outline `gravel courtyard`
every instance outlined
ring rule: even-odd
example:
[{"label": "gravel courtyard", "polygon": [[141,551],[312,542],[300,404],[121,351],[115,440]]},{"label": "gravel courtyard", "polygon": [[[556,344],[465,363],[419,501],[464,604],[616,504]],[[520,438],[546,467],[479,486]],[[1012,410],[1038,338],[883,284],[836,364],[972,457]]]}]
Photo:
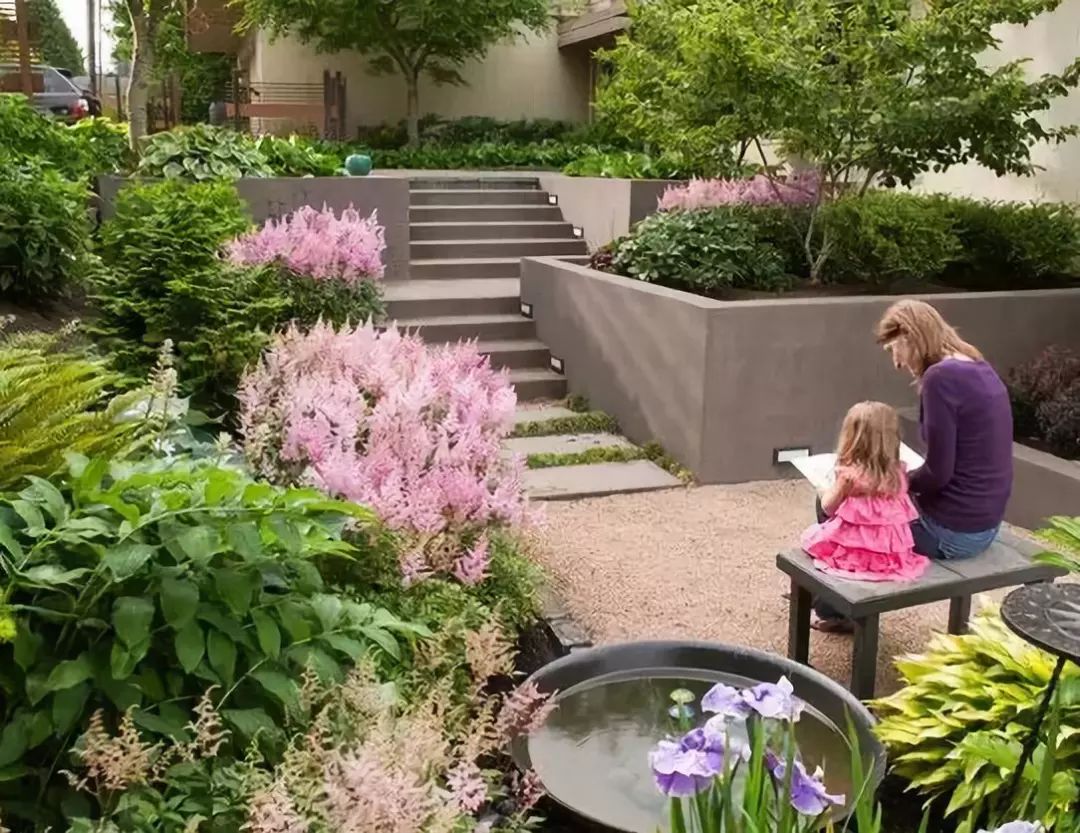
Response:
[{"label": "gravel courtyard", "polygon": [[[775,553],[794,545],[802,529],[812,521],[813,489],[803,480],[746,483],[732,486],[712,486],[546,505],[547,522],[536,535],[535,557],[545,567],[571,613],[597,643],[656,638],[694,638],[750,646],[782,654],[786,653],[788,579],[775,568]],[[945,630],[948,606],[946,602],[882,616],[877,693],[884,694],[898,687],[891,659],[900,654],[923,649],[932,630]],[[811,664],[839,681],[848,681],[851,636],[812,634]]]}]

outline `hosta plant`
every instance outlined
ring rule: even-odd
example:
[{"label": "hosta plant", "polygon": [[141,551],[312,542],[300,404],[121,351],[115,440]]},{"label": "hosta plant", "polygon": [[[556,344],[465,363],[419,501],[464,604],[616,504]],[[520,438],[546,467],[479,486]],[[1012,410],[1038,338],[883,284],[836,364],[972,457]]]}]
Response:
[{"label": "hosta plant", "polygon": [[472,585],[485,576],[489,559],[488,527],[521,525],[528,516],[520,461],[505,459],[500,445],[511,429],[516,397],[504,374],[494,371],[473,344],[432,346],[392,328],[382,333],[369,326],[339,329],[320,323],[306,333],[293,327],[276,338],[259,365],[246,374],[240,389],[240,423],[248,459],[260,474],[278,482],[312,484],[333,495],[367,504],[393,529],[405,534],[414,548],[403,560],[403,568],[413,580],[434,571],[453,575]]},{"label": "hosta plant", "polygon": [[259,151],[251,137],[227,128],[200,124],[151,135],[144,140],[140,160],[135,173],[140,176],[159,177],[197,181],[221,179],[233,180],[243,177],[267,177],[272,175],[272,171],[264,155]]},{"label": "hosta plant", "polygon": [[[1057,660],[1021,639],[1004,625],[995,606],[986,606],[973,618],[971,632],[965,635],[935,634],[926,652],[902,657],[896,663],[905,687],[876,703],[881,719],[877,734],[888,746],[895,773],[908,781],[912,789],[943,804],[946,815],[957,819],[961,833],[973,833],[982,814],[991,810],[1012,819],[1032,805],[1044,773],[1052,763],[1052,776],[1047,776],[1047,811],[1040,821],[1048,827],[1073,824],[1080,788],[1080,669],[1067,663],[1062,676],[1057,718],[1047,722],[1015,794],[1009,788]],[[1055,737],[1047,738],[1047,729],[1056,729]]]},{"label": "hosta plant", "polygon": [[346,522],[359,532],[373,520],[370,511],[311,490],[282,489],[250,479],[243,471],[208,461],[167,460],[132,463],[72,455],[70,473],[54,480],[32,479],[22,491],[0,500],[0,565],[6,578],[0,602],[0,683],[4,691],[0,737],[0,810],[5,818],[17,817],[57,826],[56,812],[80,806],[64,772],[79,764],[70,743],[93,726],[94,713],[107,729],[119,725],[124,714],[150,744],[164,739],[190,740],[194,709],[206,692],[232,738],[222,753],[239,757],[254,742],[269,759],[278,758],[296,721],[303,723],[305,704],[297,681],[306,673],[329,682],[342,679],[352,663],[367,656],[387,670],[396,669],[411,639],[427,633],[378,608],[338,595],[325,585],[318,568],[321,559],[349,558],[354,549],[340,538]]}]

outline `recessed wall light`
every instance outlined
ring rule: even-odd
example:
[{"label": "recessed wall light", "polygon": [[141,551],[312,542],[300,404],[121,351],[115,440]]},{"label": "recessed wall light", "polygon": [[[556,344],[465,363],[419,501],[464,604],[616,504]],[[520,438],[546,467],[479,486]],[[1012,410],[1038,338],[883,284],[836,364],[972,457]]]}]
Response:
[{"label": "recessed wall light", "polygon": [[562,359],[552,356],[550,359],[550,366],[551,370],[562,375],[564,372],[564,363]]},{"label": "recessed wall light", "polygon": [[775,449],[773,456],[775,464],[789,463],[795,459],[811,456],[811,448],[807,447],[792,447],[788,448]]},{"label": "recessed wall light", "polygon": [[528,318],[532,318],[533,312],[533,305],[523,302],[520,305],[520,309],[521,315]]}]

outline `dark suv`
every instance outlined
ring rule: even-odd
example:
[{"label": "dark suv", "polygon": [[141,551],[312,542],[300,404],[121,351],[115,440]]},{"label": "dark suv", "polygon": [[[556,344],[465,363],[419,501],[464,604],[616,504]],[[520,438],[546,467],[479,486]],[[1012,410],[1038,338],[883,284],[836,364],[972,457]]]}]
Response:
[{"label": "dark suv", "polygon": [[[83,93],[68,79],[56,69],[50,66],[35,64],[31,68],[33,94],[31,98],[31,105],[40,112],[66,122],[75,122],[89,115],[90,107]],[[23,91],[19,64],[3,63],[0,67],[0,93],[19,93]]]}]

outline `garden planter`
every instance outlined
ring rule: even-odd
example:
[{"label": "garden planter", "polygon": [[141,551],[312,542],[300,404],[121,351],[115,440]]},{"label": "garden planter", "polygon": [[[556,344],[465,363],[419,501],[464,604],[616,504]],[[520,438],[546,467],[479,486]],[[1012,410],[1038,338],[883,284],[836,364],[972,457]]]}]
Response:
[{"label": "garden planter", "polygon": [[672,728],[667,713],[670,691],[685,687],[700,696],[718,681],[741,687],[788,678],[794,686],[794,695],[809,704],[796,726],[796,737],[808,767],[824,764],[827,784],[838,792],[851,794],[848,724],[853,725],[873,791],[884,774],[884,751],[871,730],[875,720],[856,698],[834,681],[806,666],[764,652],[712,643],[663,641],[613,645],[575,652],[540,669],[530,679],[541,691],[554,693],[558,707],[542,728],[514,749],[515,759],[523,767],[534,767],[551,798],[585,821],[621,833],[652,833],[663,820],[665,801],[654,786],[647,753]]}]

